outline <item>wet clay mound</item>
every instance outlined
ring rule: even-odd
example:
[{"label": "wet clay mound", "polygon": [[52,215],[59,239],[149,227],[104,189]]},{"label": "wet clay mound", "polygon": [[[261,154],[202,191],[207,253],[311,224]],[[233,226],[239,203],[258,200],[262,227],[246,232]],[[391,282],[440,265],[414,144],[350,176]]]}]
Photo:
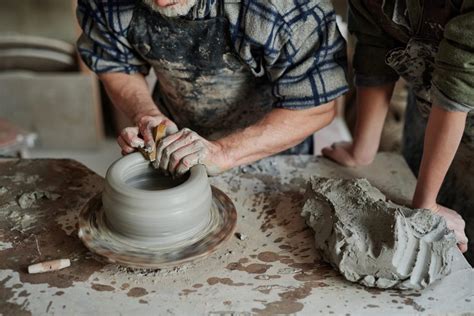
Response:
[{"label": "wet clay mound", "polygon": [[455,235],[447,229],[444,219],[428,210],[415,210],[387,201],[386,196],[364,179],[354,179],[350,180],[321,178],[313,177],[308,184],[305,203],[302,212],[307,224],[314,230],[316,247],[320,250],[324,259],[340,271],[346,279],[371,287],[388,288],[415,289],[423,288],[446,275],[450,272],[456,245]]}]

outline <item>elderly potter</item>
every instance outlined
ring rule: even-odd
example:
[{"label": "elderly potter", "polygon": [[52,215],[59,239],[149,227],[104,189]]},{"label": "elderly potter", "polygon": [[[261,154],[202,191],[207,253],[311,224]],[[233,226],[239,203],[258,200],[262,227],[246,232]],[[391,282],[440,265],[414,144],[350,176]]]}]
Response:
[{"label": "elderly potter", "polygon": [[[150,147],[152,143],[151,129],[164,121],[169,136],[159,142],[156,167],[173,173],[182,174],[197,164],[204,164],[209,174],[214,175],[241,164],[248,163],[286,150],[290,153],[310,153],[312,145],[310,135],[330,122],[335,114],[334,99],[348,90],[345,75],[345,45],[336,25],[334,12],[329,1],[314,0],[301,2],[260,0],[256,1],[216,0],[145,0],[112,2],[95,0],[79,0],[78,17],[84,31],[78,43],[80,53],[85,62],[98,74],[114,104],[136,124],[122,132],[118,140],[124,154],[135,151],[139,147]],[[158,79],[151,97],[144,77],[152,67]]]}]

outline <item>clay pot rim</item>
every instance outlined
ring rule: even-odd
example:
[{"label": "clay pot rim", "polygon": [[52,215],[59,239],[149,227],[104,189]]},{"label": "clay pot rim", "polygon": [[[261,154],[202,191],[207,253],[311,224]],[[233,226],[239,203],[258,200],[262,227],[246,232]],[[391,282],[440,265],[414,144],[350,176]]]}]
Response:
[{"label": "clay pot rim", "polygon": [[136,152],[123,157],[114,162],[107,171],[106,178],[108,186],[122,195],[156,199],[160,197],[160,196],[167,197],[174,195],[181,195],[186,194],[194,187],[203,185],[198,183],[203,181],[203,178],[208,183],[206,168],[202,165],[197,165],[191,168],[189,178],[183,183],[175,187],[165,190],[153,191],[136,188],[126,183],[126,172],[132,167],[148,167],[149,161],[145,159],[141,153]]}]

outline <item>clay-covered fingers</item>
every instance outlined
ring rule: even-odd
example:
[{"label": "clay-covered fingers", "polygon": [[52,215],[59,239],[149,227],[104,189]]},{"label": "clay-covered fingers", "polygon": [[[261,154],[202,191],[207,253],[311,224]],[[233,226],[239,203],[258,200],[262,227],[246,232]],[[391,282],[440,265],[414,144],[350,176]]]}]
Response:
[{"label": "clay-covered fingers", "polygon": [[145,148],[150,151],[152,150],[155,144],[155,140],[153,136],[153,129],[160,124],[166,125],[166,134],[169,135],[177,132],[178,131],[177,127],[174,123],[164,116],[143,116],[138,120],[137,125],[140,133],[143,138],[145,144]]},{"label": "clay-covered fingers", "polygon": [[178,176],[182,175],[188,171],[192,167],[200,163],[202,158],[205,153],[205,148],[203,144],[199,139],[193,142],[178,149],[171,154],[170,159],[168,166],[169,172]]},{"label": "clay-covered fingers", "polygon": [[137,125],[140,133],[143,138],[145,146],[146,149],[151,151],[154,145],[153,133],[152,129],[160,124],[161,120],[161,119],[155,117],[147,116],[143,116],[138,120]]},{"label": "clay-covered fingers", "polygon": [[188,155],[182,158],[179,163],[176,167],[174,173],[176,176],[180,176],[184,174],[189,171],[192,167],[201,163],[201,153],[199,152],[195,152],[193,153]]},{"label": "clay-covered fingers", "polygon": [[170,161],[173,153],[182,148],[189,145],[200,137],[194,132],[190,130],[185,128],[177,133],[162,139],[157,147],[157,154],[156,163],[161,170],[168,171],[172,170],[174,168],[170,168]]},{"label": "clay-covered fingers", "polygon": [[156,159],[153,163],[154,168],[160,168],[162,160],[164,155],[164,151],[167,147],[175,142],[183,136],[187,131],[187,129],[182,129],[182,130],[178,132],[163,138],[157,143],[156,148]]},{"label": "clay-covered fingers", "polygon": [[457,242],[458,247],[462,252],[466,252],[468,248],[468,239],[465,233],[465,222],[461,216],[455,211],[443,206],[438,205],[435,212],[442,216],[446,220],[446,224],[448,228],[454,232]]},{"label": "clay-covered fingers", "polygon": [[466,235],[464,229],[464,225],[462,228],[460,227],[456,229],[454,229],[454,231],[456,238],[458,247],[463,253],[467,251],[468,247],[468,239]]},{"label": "clay-covered fingers", "polygon": [[124,156],[131,153],[135,151],[135,149],[131,147],[127,144],[125,142],[121,137],[120,135],[117,139],[117,142],[121,149],[121,154]]},{"label": "clay-covered fingers", "polygon": [[457,245],[461,252],[466,252],[468,248],[468,239],[464,232],[464,230],[460,231],[458,230],[454,230],[457,242]]},{"label": "clay-covered fingers", "polygon": [[465,243],[458,243],[458,247],[462,253],[463,253],[467,252],[468,248],[468,240],[466,239]]},{"label": "clay-covered fingers", "polygon": [[123,129],[117,139],[117,142],[121,148],[123,156],[124,155],[134,152],[136,149],[144,146],[144,141],[137,135],[139,135],[139,131],[137,127],[130,127]]}]

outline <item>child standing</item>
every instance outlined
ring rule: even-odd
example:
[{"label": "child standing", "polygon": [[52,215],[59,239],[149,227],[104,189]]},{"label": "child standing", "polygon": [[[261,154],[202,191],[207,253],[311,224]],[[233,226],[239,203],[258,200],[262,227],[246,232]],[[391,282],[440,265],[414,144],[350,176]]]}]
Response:
[{"label": "child standing", "polygon": [[[378,149],[382,130],[395,83],[401,75],[407,82],[411,89],[406,116],[403,153],[410,167],[418,178],[417,186],[411,205],[416,208],[427,208],[438,213],[446,219],[449,228],[455,231],[459,248],[464,252],[468,249],[468,239],[464,231],[465,223],[461,216],[451,208],[458,210],[466,220],[468,237],[473,241],[474,216],[474,120],[474,0],[396,0],[392,1],[374,0],[350,0],[349,29],[357,38],[354,60],[355,81],[357,88],[357,120],[353,143],[339,143],[323,150],[324,155],[346,166],[366,165],[371,163]],[[471,263],[474,258],[471,244],[470,252],[466,254]]]}]

